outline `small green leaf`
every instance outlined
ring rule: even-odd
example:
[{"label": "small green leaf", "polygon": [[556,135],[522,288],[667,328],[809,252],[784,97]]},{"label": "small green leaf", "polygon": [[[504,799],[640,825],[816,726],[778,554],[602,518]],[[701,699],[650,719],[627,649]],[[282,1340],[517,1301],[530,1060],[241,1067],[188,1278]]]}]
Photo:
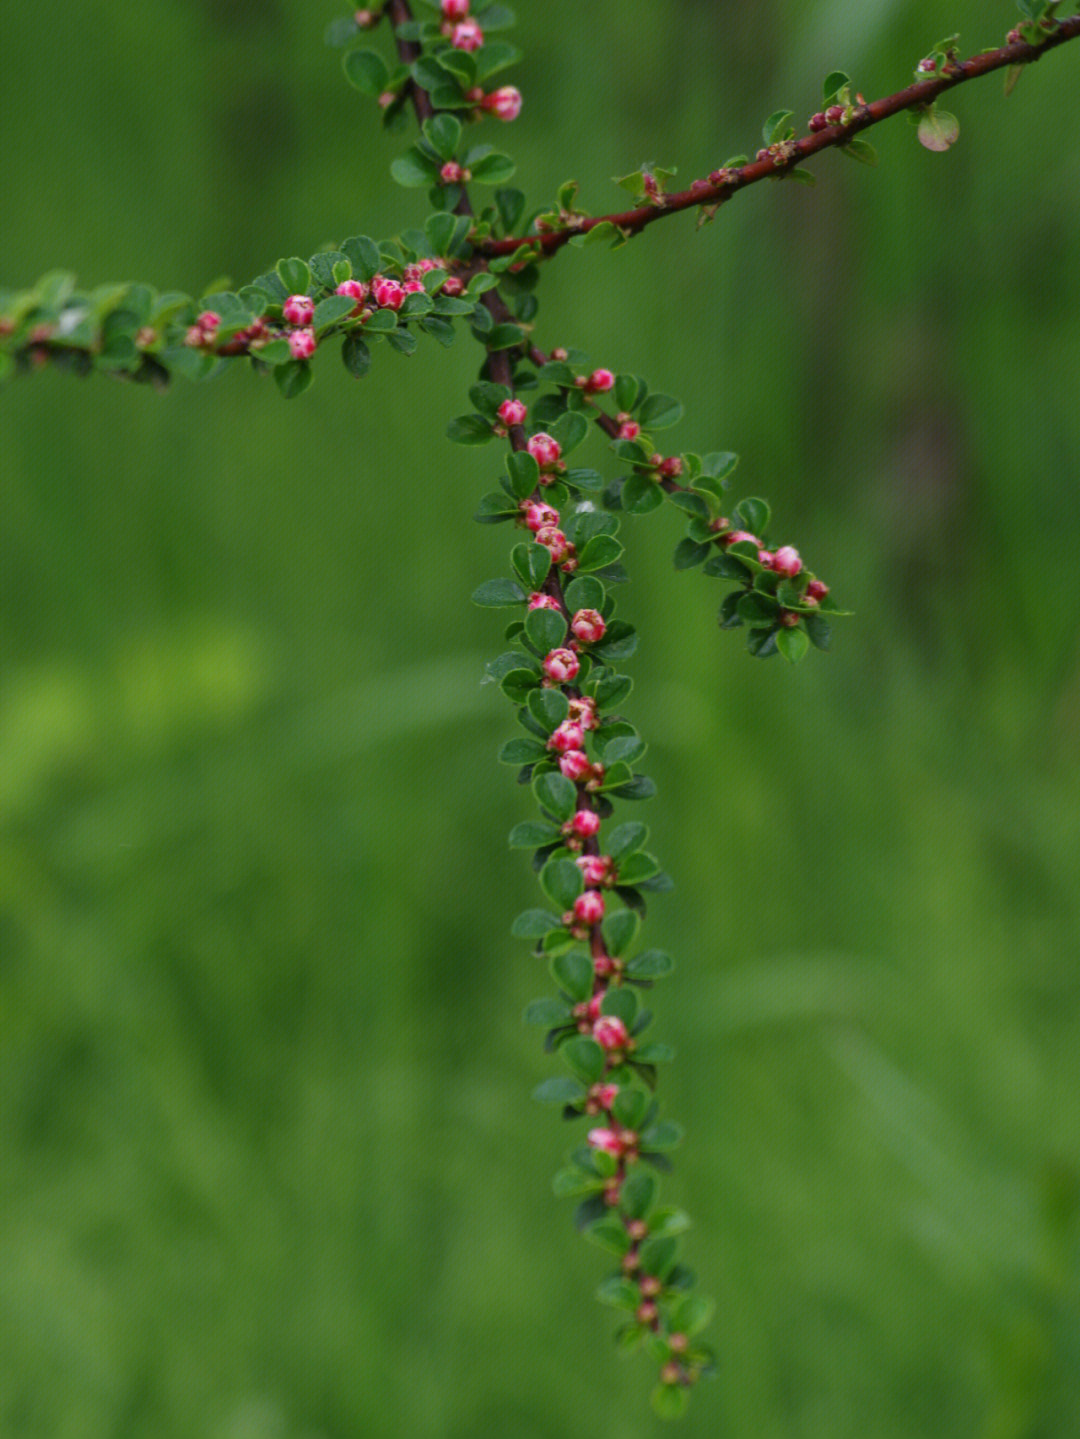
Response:
[{"label": "small green leaf", "polygon": [[534,779],[532,787],[538,803],[560,821],[566,821],[573,815],[576,806],[577,792],[574,783],[559,772],[553,771],[544,773]]},{"label": "small green leaf", "polygon": [[563,926],[559,917],[538,909],[531,909],[523,912],[516,917],[511,928],[511,935],[516,938],[536,939],[541,938],[552,929],[558,929]]},{"label": "small green leaf", "polygon": [[391,165],[391,174],[397,183],[407,188],[418,188],[433,185],[438,178],[438,166],[417,146],[413,146],[410,150],[395,159]]},{"label": "small green leaf", "polygon": [[364,341],[359,335],[350,334],[345,337],[342,348],[342,359],[347,370],[356,378],[362,378],[370,368],[371,360],[370,350]]},{"label": "small green leaf", "polygon": [[422,128],[423,133],[432,147],[441,158],[448,161],[453,159],[461,142],[462,132],[461,122],[453,115],[442,113],[424,121]]},{"label": "small green leaf", "polygon": [[481,607],[496,607],[516,605],[525,601],[526,595],[519,585],[509,578],[496,578],[483,583],[472,593],[471,602]]},{"label": "small green leaf", "polygon": [[304,361],[292,360],[275,368],[273,374],[279,390],[284,397],[289,399],[297,397],[306,391],[313,382],[314,376],[310,365]]},{"label": "small green leaf", "polygon": [[565,1003],[555,998],[543,998],[531,1002],[526,1008],[523,1018],[525,1023],[552,1027],[565,1023],[569,1016],[569,1009]]},{"label": "small green leaf", "polygon": [[650,1396],[651,1407],[658,1417],[665,1420],[674,1420],[684,1417],[689,1405],[689,1397],[687,1389],[679,1383],[659,1383],[652,1390]]},{"label": "small green leaf", "polygon": [[620,956],[633,941],[640,924],[639,917],[631,910],[625,908],[607,916],[603,922],[603,931],[608,950],[611,955]]},{"label": "small green leaf", "polygon": [[873,166],[877,164],[877,152],[870,143],[856,136],[840,146],[841,152],[851,158],[865,164]]},{"label": "small green leaf", "polygon": [[578,572],[583,573],[601,569],[618,559],[623,551],[623,546],[613,536],[600,534],[590,539],[578,555]]},{"label": "small green leaf", "polygon": [[584,879],[581,871],[571,859],[553,859],[546,864],[540,874],[540,884],[548,898],[564,910],[570,909],[584,888]]},{"label": "small green leaf", "polygon": [[278,275],[286,289],[287,294],[308,294],[311,284],[311,272],[306,262],[298,257],[279,260],[276,267]]},{"label": "small green leaf", "polygon": [[748,498],[743,500],[735,507],[735,511],[741,522],[743,527],[763,539],[770,522],[771,515],[770,508],[766,501],[758,498]]},{"label": "small green leaf", "polygon": [[800,628],[781,628],[776,637],[776,644],[779,651],[789,663],[795,664],[804,657],[808,650],[810,641],[806,632]]},{"label": "small green leaf", "polygon": [[377,246],[371,238],[366,236],[355,236],[343,241],[341,251],[347,256],[357,277],[368,282],[381,268],[383,262]]},{"label": "small green leaf", "polygon": [[562,645],[566,637],[566,620],[558,611],[546,608],[540,608],[529,611],[525,620],[525,633],[532,644],[543,654]]},{"label": "small green leaf", "polygon": [[515,704],[521,704],[525,703],[529,694],[539,683],[539,677],[535,671],[523,666],[509,670],[503,677],[500,683],[500,687],[503,693]]},{"label": "small green leaf", "polygon": [[348,51],[343,57],[342,63],[345,74],[349,82],[363,94],[376,99],[384,92],[389,75],[389,70],[381,55],[372,50],[360,48]]},{"label": "small green leaf", "polygon": [[485,444],[493,438],[492,425],[482,416],[474,414],[453,418],[447,426],[447,436],[452,442],[468,445]]},{"label": "small green leaf", "polygon": [[541,821],[525,821],[516,825],[511,831],[508,842],[510,848],[521,849],[538,848],[552,843],[559,839],[560,833],[556,827]]},{"label": "small green leaf", "polygon": [[823,84],[823,104],[832,101],[842,88],[850,83],[850,78],[845,72],[834,71],[827,76]]},{"label": "small green leaf", "polygon": [[673,972],[674,963],[670,956],[658,950],[649,950],[639,954],[627,962],[626,974],[639,979],[664,977]]},{"label": "small green leaf", "polygon": [[503,185],[515,174],[516,164],[509,156],[494,151],[473,163],[469,166],[473,181],[487,185]]},{"label": "small green leaf", "polygon": [[680,401],[669,396],[654,393],[646,398],[638,414],[638,419],[645,428],[654,429],[668,428],[683,419],[684,409]]},{"label": "small green leaf", "polygon": [[677,545],[674,555],[674,567],[678,570],[688,569],[701,563],[712,553],[710,545],[699,543],[689,538],[685,538]]},{"label": "small green leaf", "polygon": [[561,1104],[572,1104],[580,1102],[585,1096],[587,1091],[579,1081],[569,1076],[552,1076],[540,1083],[533,1091],[532,1097],[542,1103]]},{"label": "small green leaf", "polygon": [[568,699],[560,689],[546,689],[540,688],[529,694],[528,709],[535,719],[540,723],[548,734],[566,720],[568,713]]},{"label": "small green leaf", "polygon": [[560,1050],[560,1054],[576,1076],[586,1085],[591,1085],[602,1077],[606,1068],[605,1053],[596,1041],[586,1036],[576,1036],[565,1043]]},{"label": "small green leaf", "polygon": [[484,342],[487,348],[494,351],[512,348],[523,343],[526,338],[525,332],[518,326],[510,323],[496,324],[484,338]]},{"label": "small green leaf", "polygon": [[628,1252],[633,1242],[628,1233],[626,1227],[620,1219],[613,1215],[605,1215],[587,1226],[583,1232],[585,1237],[603,1249],[620,1257]]},{"label": "small green leaf", "polygon": [[638,851],[625,859],[618,867],[618,881],[620,885],[635,886],[659,873],[661,868],[655,857],[642,851]]},{"label": "small green leaf", "polygon": [[924,147],[934,152],[943,152],[949,149],[957,140],[959,133],[959,123],[956,117],[949,112],[938,110],[933,104],[923,113],[918,126],[918,138]]},{"label": "small green leaf", "polygon": [[556,982],[577,1002],[587,1001],[591,997],[594,981],[594,970],[593,961],[586,955],[578,951],[571,951],[559,955],[552,959],[549,968]]},{"label": "small green leaf", "polygon": [[626,1216],[631,1219],[642,1218],[653,1206],[658,1185],[655,1177],[639,1169],[627,1178],[622,1187],[620,1199],[620,1206]]},{"label": "small green leaf", "polygon": [[506,458],[506,466],[514,494],[520,499],[526,499],[539,485],[539,467],[535,458],[526,451],[515,452],[509,451]]}]

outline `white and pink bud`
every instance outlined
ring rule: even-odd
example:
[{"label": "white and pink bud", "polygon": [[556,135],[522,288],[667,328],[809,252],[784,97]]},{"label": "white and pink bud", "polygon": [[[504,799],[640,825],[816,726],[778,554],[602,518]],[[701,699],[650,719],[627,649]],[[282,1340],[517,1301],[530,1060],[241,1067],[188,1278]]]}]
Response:
[{"label": "white and pink bud", "polygon": [[591,1087],[590,1095],[595,1098],[601,1108],[609,1111],[620,1090],[618,1084],[598,1084]]},{"label": "white and pink bud", "polygon": [[568,648],[558,647],[548,653],[543,662],[543,670],[548,679],[559,685],[572,683],[579,673],[580,663],[576,654]]},{"label": "white and pink bud", "polygon": [[371,290],[372,296],[379,307],[395,311],[400,308],[405,298],[405,291],[403,285],[395,279],[379,275],[373,279]]},{"label": "white and pink bud", "polygon": [[593,1148],[609,1154],[615,1157],[621,1157],[626,1150],[621,1131],[613,1128],[595,1128],[588,1131],[587,1136],[587,1142]]},{"label": "white and pink bud", "polygon": [[293,358],[299,360],[308,359],[314,354],[317,344],[316,338],[313,328],[301,328],[293,331],[287,337],[290,352]]},{"label": "white and pink bud", "polygon": [[797,550],[791,546],[782,546],[773,555],[771,567],[775,572],[790,578],[798,574],[802,568],[802,562]]},{"label": "white and pink bud", "polygon": [[591,644],[598,643],[603,637],[606,631],[606,623],[600,612],[594,609],[581,609],[576,612],[571,620],[570,627],[572,633],[582,644]]},{"label": "white and pink bud", "polygon": [[372,28],[375,23],[376,18],[374,12],[368,9],[357,9],[354,14],[354,21],[359,29],[367,29]]},{"label": "white and pink bud", "polygon": [[314,313],[314,304],[312,298],[306,295],[290,295],[285,301],[282,308],[284,318],[288,323],[299,326],[306,326],[311,323]]},{"label": "white and pink bud", "polygon": [[561,755],[559,762],[559,769],[564,776],[574,782],[579,783],[592,777],[593,773],[593,767],[584,751],[579,749],[572,749]]},{"label": "white and pink bud", "polygon": [[564,533],[554,525],[548,523],[535,532],[536,542],[549,549],[552,558],[552,562],[557,564],[564,560],[570,552],[570,543]]},{"label": "white and pink bud", "polygon": [[484,96],[480,102],[481,108],[487,111],[503,122],[512,122],[518,118],[522,107],[522,97],[520,92],[515,86],[504,86]]},{"label": "white and pink bud", "polygon": [[594,810],[582,809],[575,812],[568,824],[571,833],[581,838],[592,838],[598,833],[601,826],[600,816]]},{"label": "white and pink bud", "polygon": [[603,1015],[593,1025],[592,1036],[603,1049],[609,1051],[623,1048],[629,1040],[629,1034],[623,1021],[617,1016]]},{"label": "white and pink bud", "polygon": [[749,532],[741,530],[732,530],[722,536],[722,543],[726,546],[741,542],[749,542],[759,548],[761,547],[761,543],[757,536]]},{"label": "white and pink bud", "polygon": [[536,460],[541,469],[548,469],[554,467],[559,461],[561,454],[561,448],[558,442],[549,434],[545,432],[539,432],[528,438],[526,449]]},{"label": "white and pink bud", "polygon": [[569,701],[569,719],[580,724],[586,731],[596,729],[599,723],[595,700],[589,696],[580,696]]},{"label": "white and pink bud", "polygon": [[196,325],[209,339],[219,327],[221,318],[218,313],[211,311],[203,311],[197,316]]},{"label": "white and pink bud", "polygon": [[547,739],[547,747],[560,755],[573,750],[580,750],[584,743],[584,732],[581,726],[567,720],[558,726]]},{"label": "white and pink bud", "polygon": [[417,293],[425,293],[425,287],[421,278],[416,277],[405,280],[402,288],[406,294]]},{"label": "white and pink bud", "polygon": [[829,587],[820,580],[814,579],[809,582],[806,591],[806,597],[818,602],[829,593]]},{"label": "white and pink bud", "polygon": [[451,274],[444,282],[442,286],[442,293],[453,298],[459,297],[465,292],[465,285],[461,278]]},{"label": "white and pink bud", "polygon": [[559,610],[558,601],[552,596],[539,592],[533,592],[529,597],[527,608],[531,611],[537,609]]},{"label": "white and pink bud", "polygon": [[454,22],[458,22],[463,20],[468,16],[470,0],[441,0],[441,11],[445,19]]},{"label": "white and pink bud", "polygon": [[609,856],[595,855],[581,855],[574,862],[582,873],[586,883],[591,886],[602,886],[608,884],[613,875],[613,865]]},{"label": "white and pink bud", "polygon": [[615,376],[610,370],[601,368],[593,371],[586,381],[585,387],[588,393],[604,393],[613,389],[615,382]]},{"label": "white and pink bud", "polygon": [[603,919],[606,906],[604,896],[596,890],[586,890],[574,900],[573,911],[574,917],[577,922],[584,925],[592,926],[597,924]]},{"label": "white and pink bud", "polygon": [[503,401],[498,407],[497,414],[504,424],[508,426],[520,425],[524,422],[527,412],[527,408],[521,400],[516,398],[510,398]]},{"label": "white and pink bud", "polygon": [[677,456],[664,458],[659,465],[659,473],[663,479],[677,479],[683,473],[683,463],[681,458]]},{"label": "white and pink bud", "polygon": [[625,440],[635,440],[640,436],[641,430],[640,424],[632,419],[628,419],[621,422],[619,426],[618,437]]},{"label": "white and pink bud", "polygon": [[454,25],[451,35],[451,43],[453,47],[469,52],[475,51],[482,47],[484,40],[483,32],[480,26],[475,20],[465,19]]},{"label": "white and pink bud", "polygon": [[358,302],[350,313],[350,317],[359,316],[363,308],[363,303],[367,296],[368,288],[363,282],[355,279],[349,279],[339,284],[336,288],[336,294],[352,298]]}]

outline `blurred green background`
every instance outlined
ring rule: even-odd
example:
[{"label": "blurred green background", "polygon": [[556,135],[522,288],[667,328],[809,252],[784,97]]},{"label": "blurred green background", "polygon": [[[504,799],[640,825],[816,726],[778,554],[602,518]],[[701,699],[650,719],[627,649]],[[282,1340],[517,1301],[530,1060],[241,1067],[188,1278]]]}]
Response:
[{"label": "blurred green background", "polygon": [[[291,404],[251,372],[168,394],[45,372],[3,392],[0,776],[0,1433],[13,1439],[583,1438],[651,1435],[649,1365],[613,1353],[614,1316],[591,1299],[605,1259],[577,1238],[549,1183],[571,1134],[528,1094],[553,1068],[519,1014],[547,982],[508,927],[538,891],[505,835],[530,805],[494,757],[514,720],[481,668],[501,647],[501,618],[467,603],[476,582],[503,571],[508,533],[468,522],[499,461],[442,438],[475,373],[476,353],[426,344],[410,361],[384,350],[360,385],[327,353],[311,393]],[[793,541],[856,616],[798,670],[754,661],[714,623],[720,587],[671,569],[675,512],[629,522],[632,587],[619,604],[642,632],[631,713],[651,742],[653,844],[678,886],[655,903],[646,937],[677,956],[654,1031],[679,1047],[664,1093],[689,1135],[667,1192],[695,1216],[686,1254],[718,1301],[719,1379],[699,1391],[683,1433],[750,1439],[1065,1439],[1080,1432],[1080,1050],[1077,603],[1080,297],[1076,47],[1048,56],[1005,103],[996,76],[955,94],[962,139],[945,157],[923,151],[903,117],[876,131],[878,171],[824,155],[817,189],[760,184],[695,235],[690,216],[656,226],[620,253],[564,252],[542,287],[538,343],[577,345],[687,402],[672,447],[739,450],[738,492],[772,499],[778,540]],[[158,0],[132,7],[44,1],[3,11],[5,190],[0,282],[19,287],[59,264],[88,284],[133,278],[196,292],[361,230],[388,236],[423,211],[387,174],[406,138],[383,136],[321,39],[331,0]],[[806,120],[828,69],[844,67],[869,98],[899,88],[938,35],[960,29],[964,53],[998,43],[1017,12],[1002,2],[549,0],[521,7],[523,118],[498,133],[536,204],[573,176],[593,212],[623,206],[609,178],[651,159],[689,179],[757,143],[764,116],[785,104]]]}]

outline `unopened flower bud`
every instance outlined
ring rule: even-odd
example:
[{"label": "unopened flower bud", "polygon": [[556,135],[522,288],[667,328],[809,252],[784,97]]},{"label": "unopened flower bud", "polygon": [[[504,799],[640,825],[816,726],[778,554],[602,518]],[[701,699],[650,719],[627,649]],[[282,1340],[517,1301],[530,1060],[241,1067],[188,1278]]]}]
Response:
[{"label": "unopened flower bud", "polygon": [[527,609],[530,611],[537,609],[548,609],[558,611],[559,607],[557,600],[552,596],[539,592],[534,592],[529,597]]},{"label": "unopened flower bud", "polygon": [[[623,1021],[617,1016],[603,1015],[593,1025],[592,1036],[603,1049],[609,1051],[624,1048],[629,1039],[629,1034]],[[596,897],[602,901],[602,895]],[[585,898],[584,894],[579,900]]]},{"label": "unopened flower bud", "polygon": [[504,122],[512,122],[519,116],[522,106],[522,97],[520,92],[515,86],[504,86],[485,96],[480,103],[482,108]]},{"label": "unopened flower bud", "polygon": [[559,461],[561,454],[561,448],[559,444],[551,435],[544,432],[539,432],[528,438],[526,449],[536,460],[541,469],[553,467]]},{"label": "unopened flower bud", "polygon": [[790,629],[797,627],[800,621],[800,617],[798,613],[793,611],[781,609],[778,616],[780,625]]},{"label": "unopened flower bud", "polygon": [[453,298],[459,297],[464,293],[465,287],[464,283],[459,276],[451,275],[444,282],[442,286],[442,293]]},{"label": "unopened flower bud", "polygon": [[797,550],[790,546],[783,546],[776,551],[772,560],[772,569],[776,572],[790,578],[798,574],[802,568],[802,562]]},{"label": "unopened flower bud", "polygon": [[307,359],[314,354],[317,342],[314,331],[309,328],[301,328],[291,332],[288,336],[288,343],[291,355],[295,359]]},{"label": "unopened flower bud", "polygon": [[560,647],[552,650],[547,654],[543,662],[544,673],[549,679],[558,684],[572,683],[580,670],[580,663],[577,656],[567,648]]},{"label": "unopened flower bud", "polygon": [[547,743],[548,748],[559,754],[564,754],[573,750],[580,750],[584,742],[584,733],[581,726],[567,720],[558,726],[549,737]]},{"label": "unopened flower bud", "polygon": [[565,534],[553,524],[547,524],[535,532],[536,542],[549,549],[553,563],[559,564],[570,553],[570,545]]},{"label": "unopened flower bud", "polygon": [[288,323],[299,326],[305,326],[310,324],[314,313],[314,304],[310,296],[304,295],[290,295],[285,301],[282,308],[284,318]]},{"label": "unopened flower bud", "polygon": [[662,478],[669,479],[674,479],[679,477],[683,471],[683,463],[680,457],[675,456],[664,459],[659,466],[659,472]]},{"label": "unopened flower bud", "polygon": [[595,700],[589,696],[583,696],[569,700],[569,718],[578,723],[586,730],[592,730],[597,728],[599,721],[597,716]]},{"label": "unopened flower bud", "polygon": [[806,597],[818,601],[829,593],[829,587],[820,580],[814,579],[809,582],[806,591]]},{"label": "unopened flower bud", "polygon": [[[586,925],[593,925],[598,924],[605,914],[605,899],[597,890],[586,890],[574,900],[573,911],[576,921]],[[603,1016],[596,1024],[603,1024]]]},{"label": "unopened flower bud", "polygon": [[571,833],[581,838],[591,838],[597,834],[601,826],[600,816],[593,810],[583,809],[575,812],[568,824]]},{"label": "unopened flower bud", "polygon": [[403,285],[395,279],[379,276],[372,283],[372,296],[379,307],[394,311],[398,310],[404,301],[405,293]]},{"label": "unopened flower bud", "polygon": [[580,609],[574,615],[570,624],[571,631],[578,640],[585,644],[591,644],[598,643],[603,637],[606,631],[606,623],[599,611],[592,609]]},{"label": "unopened flower bud", "polygon": [[825,114],[820,111],[810,117],[809,124],[811,131],[817,132],[822,130],[828,126],[828,121]]},{"label": "unopened flower bud", "polygon": [[445,184],[457,184],[463,181],[465,173],[461,165],[454,161],[446,161],[440,169],[440,180]]},{"label": "unopened flower bud", "polygon": [[725,546],[741,542],[749,542],[760,548],[760,542],[758,537],[749,532],[738,530],[734,530],[723,535],[722,542]]},{"label": "unopened flower bud", "polygon": [[335,293],[353,298],[358,302],[350,313],[350,317],[357,316],[361,313],[367,294],[367,286],[362,282],[355,279],[350,279],[338,284]]},{"label": "unopened flower bud", "polygon": [[592,1147],[617,1157],[621,1156],[623,1152],[623,1144],[619,1133],[616,1129],[604,1128],[596,1128],[588,1131],[587,1136],[587,1142]]},{"label": "unopened flower bud", "polygon": [[484,40],[482,29],[476,21],[471,19],[465,19],[454,26],[450,37],[452,46],[468,52],[475,51],[482,47]]},{"label": "unopened flower bud", "polygon": [[196,325],[209,336],[213,334],[219,326],[221,317],[218,313],[211,311],[203,311],[197,316]]},{"label": "unopened flower bud", "polygon": [[641,431],[641,427],[639,423],[631,419],[628,419],[620,423],[618,437],[625,440],[636,440],[640,435]]},{"label": "unopened flower bud", "polygon": [[592,773],[592,766],[584,751],[577,749],[572,749],[563,754],[559,761],[559,767],[562,774],[576,783],[591,777]]},{"label": "unopened flower bud", "polygon": [[469,10],[469,0],[441,0],[441,10],[445,19],[456,22],[464,20]]},{"label": "unopened flower bud", "polygon": [[639,1323],[644,1324],[652,1324],[656,1319],[658,1311],[657,1306],[652,1300],[642,1302],[638,1307],[636,1311],[635,1316]]},{"label": "unopened flower bud", "polygon": [[522,424],[526,417],[527,409],[525,405],[520,399],[512,398],[503,401],[498,407],[497,413],[505,425],[510,426]]},{"label": "unopened flower bud", "polygon": [[610,857],[598,855],[581,855],[574,862],[581,871],[586,883],[591,886],[598,886],[606,883],[610,880],[612,872],[612,863]]},{"label": "unopened flower bud", "polygon": [[825,113],[825,117],[829,125],[834,125],[838,123],[842,120],[844,113],[844,107],[838,104],[836,104],[827,108]]},{"label": "unopened flower bud", "polygon": [[586,389],[592,393],[604,393],[613,389],[615,382],[615,375],[608,369],[598,369],[593,371],[586,381]]}]

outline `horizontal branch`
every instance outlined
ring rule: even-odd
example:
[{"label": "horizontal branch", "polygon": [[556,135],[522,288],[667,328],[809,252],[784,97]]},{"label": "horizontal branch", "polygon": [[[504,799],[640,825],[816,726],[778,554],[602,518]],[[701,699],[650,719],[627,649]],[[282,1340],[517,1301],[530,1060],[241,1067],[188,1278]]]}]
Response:
[{"label": "horizontal branch", "polygon": [[[636,235],[654,222],[690,208],[719,206],[740,190],[759,181],[780,175],[825,149],[845,146],[855,135],[904,110],[928,106],[948,90],[999,69],[1037,61],[1044,52],[1080,37],[1080,15],[1060,22],[1041,46],[1019,41],[977,55],[965,61],[947,62],[942,73],[936,78],[917,81],[892,95],[855,106],[847,123],[831,125],[798,140],[776,147],[769,155],[735,169],[714,171],[707,179],[698,179],[686,190],[659,197],[655,202],[627,211],[579,219],[563,228],[527,238],[547,258],[573,239],[607,222],[628,235]],[[512,253],[522,245],[522,236],[476,242],[474,250],[490,258]]]}]

